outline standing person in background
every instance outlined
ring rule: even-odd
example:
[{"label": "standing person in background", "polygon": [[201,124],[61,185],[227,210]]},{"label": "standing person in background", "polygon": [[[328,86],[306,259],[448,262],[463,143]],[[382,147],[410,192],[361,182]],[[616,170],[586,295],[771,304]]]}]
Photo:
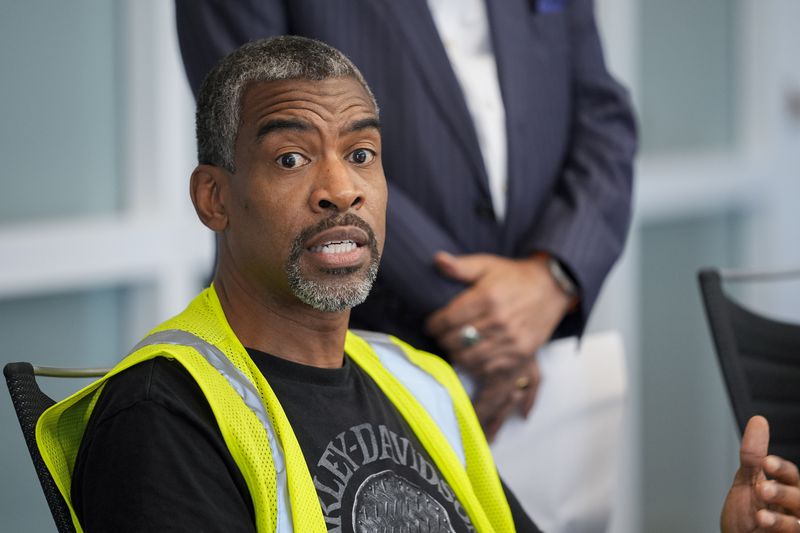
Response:
[{"label": "standing person in background", "polygon": [[235,3],[210,0],[176,0],[178,33],[185,66],[194,91],[217,60],[244,42],[271,35],[294,34],[321,39],[346,53],[362,71],[381,105],[386,172],[390,194],[384,267],[367,302],[353,310],[353,326],[391,333],[438,354],[467,370],[480,384],[474,403],[480,420],[490,439],[514,409],[526,414],[533,404],[539,377],[535,351],[551,338],[581,334],[604,279],[623,248],[629,222],[635,126],[627,94],[606,71],[591,0],[531,0],[498,1],[412,0],[400,2],[303,0],[243,0]]}]

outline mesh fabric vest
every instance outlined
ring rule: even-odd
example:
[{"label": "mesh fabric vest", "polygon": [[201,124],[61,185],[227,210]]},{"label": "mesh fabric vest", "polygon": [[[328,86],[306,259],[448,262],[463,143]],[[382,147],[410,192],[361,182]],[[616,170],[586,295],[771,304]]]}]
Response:
[{"label": "mesh fabric vest", "polygon": [[[37,424],[37,441],[44,460],[70,509],[77,532],[82,530],[74,511],[70,495],[72,473],[83,433],[104,385],[109,378],[134,365],[155,357],[165,357],[179,361],[196,381],[208,401],[231,455],[239,467],[252,497],[258,532],[327,532],[315,487],[296,437],[276,396],[227,323],[213,285],[193,300],[186,310],[156,328],[104,377],[47,410]],[[514,532],[513,520],[488,447],[470,402],[452,369],[438,357],[416,350],[393,337],[369,334],[370,342],[349,331],[344,348],[352,360],[366,371],[406,420],[453,490],[479,532]],[[445,435],[430,416],[429,411],[403,383],[387,370],[374,349],[375,343],[381,343],[381,357],[394,357],[411,372],[426,372],[447,392],[451,400],[459,435]],[[459,438],[459,448],[463,448],[465,464],[457,455],[451,442]]]}]

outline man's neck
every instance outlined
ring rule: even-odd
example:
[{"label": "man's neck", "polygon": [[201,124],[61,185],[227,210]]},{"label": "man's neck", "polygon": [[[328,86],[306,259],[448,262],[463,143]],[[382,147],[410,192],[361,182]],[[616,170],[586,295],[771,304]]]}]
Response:
[{"label": "man's neck", "polygon": [[243,345],[298,363],[324,368],[337,368],[343,365],[344,345],[350,313],[347,309],[340,313],[327,313],[316,310],[299,301],[286,302],[247,287],[239,280],[216,275],[214,285],[227,320],[237,337]]}]

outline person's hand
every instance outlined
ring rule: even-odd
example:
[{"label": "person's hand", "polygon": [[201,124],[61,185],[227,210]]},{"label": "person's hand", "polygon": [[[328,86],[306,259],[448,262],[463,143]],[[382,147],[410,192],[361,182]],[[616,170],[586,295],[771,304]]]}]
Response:
[{"label": "person's hand", "polygon": [[[559,287],[549,272],[546,255],[541,254],[525,259],[512,259],[486,254],[454,256],[440,251],[434,259],[442,274],[470,285],[445,306],[432,314],[426,322],[426,329],[447,352],[452,362],[459,364],[475,377],[488,376],[497,371],[508,371],[520,366],[522,361],[533,356],[538,348],[548,340],[556,327],[574,303]],[[479,338],[465,339],[465,328],[471,329]]]},{"label": "person's hand", "polygon": [[[487,438],[491,440],[505,420],[516,409],[526,417],[533,405],[541,378],[535,358],[536,350],[550,338],[554,329],[574,303],[553,280],[547,265],[547,256],[542,254],[526,259],[514,260],[486,254],[455,256],[440,252],[435,258],[437,266],[443,274],[470,285],[447,305],[430,316],[426,323],[426,329],[448,353],[452,363],[460,365],[479,382],[479,391],[473,403]],[[472,342],[465,342],[465,328],[472,330]]]},{"label": "person's hand", "polygon": [[475,411],[488,441],[491,442],[506,419],[516,410],[523,416],[527,415],[534,403],[540,380],[540,374],[535,355],[521,361],[516,369],[497,371],[479,383],[478,393],[473,400]]},{"label": "person's hand", "polygon": [[760,416],[750,418],[743,436],[740,451],[740,465],[724,504],[721,516],[721,533],[800,533],[800,479],[797,466],[792,463],[774,455],[767,455],[769,439],[769,428],[766,419]]}]

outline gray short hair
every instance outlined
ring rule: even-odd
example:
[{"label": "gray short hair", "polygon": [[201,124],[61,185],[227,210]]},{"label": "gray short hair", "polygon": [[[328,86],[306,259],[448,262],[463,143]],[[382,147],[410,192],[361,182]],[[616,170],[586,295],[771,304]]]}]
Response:
[{"label": "gray short hair", "polygon": [[240,124],[241,100],[247,86],[252,82],[300,79],[320,81],[333,78],[352,77],[364,87],[377,112],[378,108],[375,98],[359,70],[342,52],[320,41],[296,36],[283,36],[247,43],[220,61],[206,77],[201,87],[197,98],[196,127],[198,162],[221,167],[235,173],[234,148]]}]

